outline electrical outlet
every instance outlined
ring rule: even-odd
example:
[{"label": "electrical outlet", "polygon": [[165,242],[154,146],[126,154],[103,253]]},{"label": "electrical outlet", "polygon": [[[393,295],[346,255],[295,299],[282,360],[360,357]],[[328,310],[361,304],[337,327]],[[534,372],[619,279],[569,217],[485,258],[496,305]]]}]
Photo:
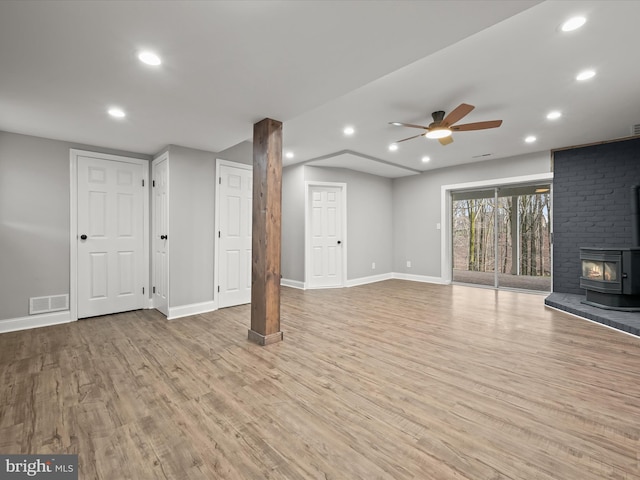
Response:
[{"label": "electrical outlet", "polygon": [[376,267],[376,266],[375,262],[372,262],[372,267],[370,268],[375,269]]},{"label": "electrical outlet", "polygon": [[411,268],[411,261],[407,261],[406,264],[407,268]]}]

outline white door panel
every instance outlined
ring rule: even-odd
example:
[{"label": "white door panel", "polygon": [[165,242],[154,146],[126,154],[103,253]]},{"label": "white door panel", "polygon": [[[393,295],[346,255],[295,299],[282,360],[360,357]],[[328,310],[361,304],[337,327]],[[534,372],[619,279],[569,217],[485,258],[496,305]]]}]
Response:
[{"label": "white door panel", "polygon": [[217,186],[218,218],[218,250],[217,254],[218,308],[250,303],[251,299],[251,281],[252,267],[251,263],[252,235],[252,170],[250,166],[235,167],[228,165],[219,165],[218,175],[219,181]]},{"label": "white door panel", "polygon": [[343,286],[343,265],[342,218],[343,214],[342,207],[342,192],[340,187],[318,186],[312,186],[309,190],[309,202],[310,232],[309,247],[311,251],[308,280],[310,288]]},{"label": "white door panel", "polygon": [[153,282],[152,291],[153,307],[168,316],[168,286],[169,278],[168,263],[169,259],[168,250],[168,233],[169,229],[168,204],[169,181],[168,176],[168,159],[162,157],[153,162],[153,181],[152,185],[153,193],[153,207],[154,213],[152,230],[153,246]]},{"label": "white door panel", "polygon": [[144,197],[146,190],[142,185],[144,176],[143,165],[87,156],[79,156],[77,165],[78,199],[77,213],[78,245],[77,251],[78,305],[78,317],[82,318],[142,308],[144,304],[143,288],[145,284],[144,233]]}]

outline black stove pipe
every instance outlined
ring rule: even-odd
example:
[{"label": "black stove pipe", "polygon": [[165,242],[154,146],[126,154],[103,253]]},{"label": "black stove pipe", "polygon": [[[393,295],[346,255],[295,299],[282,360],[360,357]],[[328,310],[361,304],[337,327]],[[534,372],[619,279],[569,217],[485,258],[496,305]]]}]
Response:
[{"label": "black stove pipe", "polygon": [[639,198],[640,185],[635,185],[631,187],[631,216],[632,238],[632,247],[640,247],[640,196]]}]

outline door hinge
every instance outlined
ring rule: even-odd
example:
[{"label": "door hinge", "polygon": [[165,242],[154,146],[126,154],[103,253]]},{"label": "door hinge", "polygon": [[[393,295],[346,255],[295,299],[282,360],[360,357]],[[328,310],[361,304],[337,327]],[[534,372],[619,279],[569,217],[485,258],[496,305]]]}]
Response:
[{"label": "door hinge", "polygon": [[218,238],[221,238],[221,233],[219,230],[218,234]]},{"label": "door hinge", "polygon": [[156,288],[154,285],[153,290],[154,295],[156,292]]},{"label": "door hinge", "polygon": [[143,188],[145,186],[145,182],[143,178],[142,183]]},{"label": "door hinge", "polygon": [[220,181],[222,180],[220,176],[219,179],[219,184],[223,183]]},{"label": "door hinge", "polygon": [[155,187],[155,180],[153,180],[152,183],[152,187]]},{"label": "door hinge", "polygon": [[144,295],[145,291],[145,289],[143,286],[142,288],[142,292]]},{"label": "door hinge", "polygon": [[217,287],[217,291],[219,294],[220,290],[220,286]]}]

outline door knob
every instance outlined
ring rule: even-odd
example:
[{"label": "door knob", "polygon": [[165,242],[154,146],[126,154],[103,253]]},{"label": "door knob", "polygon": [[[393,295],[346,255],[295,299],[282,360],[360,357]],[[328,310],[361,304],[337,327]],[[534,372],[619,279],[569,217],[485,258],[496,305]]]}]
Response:
[{"label": "door knob", "polygon": [[338,239],[337,244],[340,245],[341,243],[340,239],[339,241]]},{"label": "door knob", "polygon": [[162,235],[161,234],[160,239],[165,240],[168,238],[167,235]]},{"label": "door knob", "polygon": [[86,240],[88,238],[86,234],[82,234],[80,237],[81,240]]}]

